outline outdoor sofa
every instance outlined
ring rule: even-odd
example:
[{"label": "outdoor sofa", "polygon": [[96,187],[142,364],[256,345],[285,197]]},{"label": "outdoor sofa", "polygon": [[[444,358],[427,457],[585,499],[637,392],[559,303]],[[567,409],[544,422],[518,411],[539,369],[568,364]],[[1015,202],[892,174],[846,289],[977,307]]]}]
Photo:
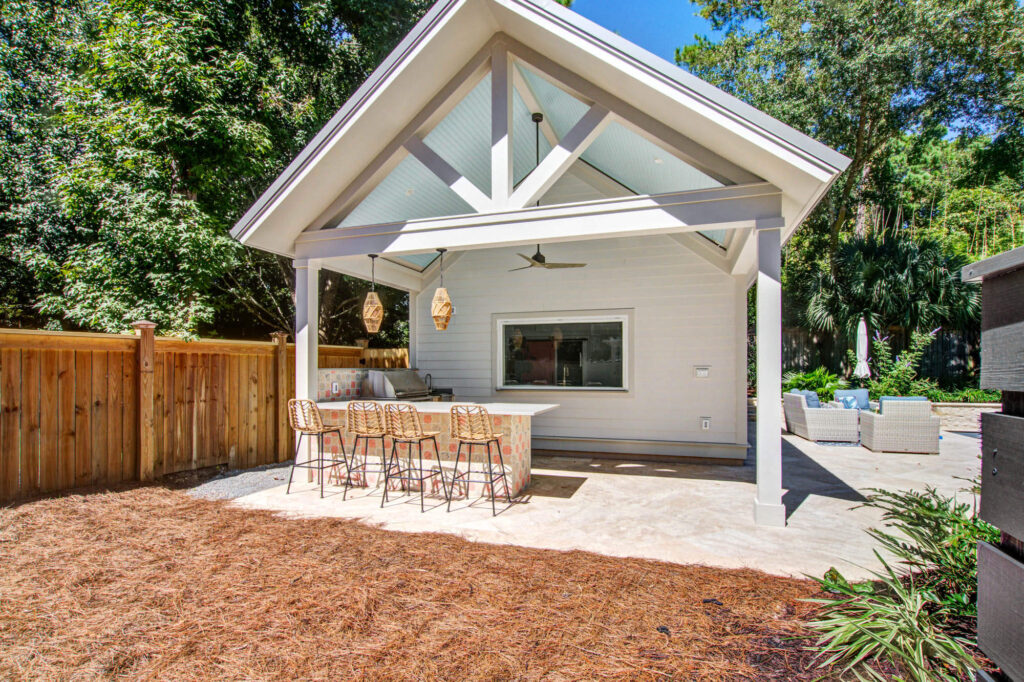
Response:
[{"label": "outdoor sofa", "polygon": [[[933,415],[931,403],[926,399],[909,397],[903,398],[883,397],[879,404],[880,412],[860,411],[862,445],[873,451],[884,452],[935,454],[939,452],[939,434],[941,423],[940,417]],[[857,415],[858,410],[844,410]]]},{"label": "outdoor sofa", "polygon": [[858,410],[850,410],[833,407],[821,407],[816,394],[812,395],[813,391],[784,393],[783,404],[787,427],[789,431],[808,440],[819,441],[856,443],[859,439]]}]

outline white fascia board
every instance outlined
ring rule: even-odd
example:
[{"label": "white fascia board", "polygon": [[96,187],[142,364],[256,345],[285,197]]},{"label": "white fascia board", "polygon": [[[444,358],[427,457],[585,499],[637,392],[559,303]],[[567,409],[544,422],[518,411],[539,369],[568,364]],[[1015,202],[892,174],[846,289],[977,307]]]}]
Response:
[{"label": "white fascia board", "polygon": [[717,229],[740,229],[770,223],[781,227],[784,223],[781,213],[781,192],[767,182],[647,196],[636,196],[560,205],[533,207],[520,210],[306,232],[296,242],[297,256],[326,258],[373,253],[395,255],[427,252],[440,248],[465,250],[530,244]]}]

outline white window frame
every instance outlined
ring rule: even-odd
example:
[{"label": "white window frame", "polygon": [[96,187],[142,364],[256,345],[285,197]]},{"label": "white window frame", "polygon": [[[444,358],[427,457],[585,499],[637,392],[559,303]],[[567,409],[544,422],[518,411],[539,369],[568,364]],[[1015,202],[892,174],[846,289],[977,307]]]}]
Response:
[{"label": "white window frame", "polygon": [[[628,392],[630,388],[631,350],[631,311],[619,311],[606,313],[582,312],[576,313],[562,313],[547,315],[541,313],[503,314],[494,316],[495,387],[496,391],[624,392]],[[510,324],[527,325],[532,324],[605,323],[608,322],[620,322],[622,326],[622,386],[611,387],[543,385],[521,384],[508,385],[504,384],[505,376],[504,327]]]}]

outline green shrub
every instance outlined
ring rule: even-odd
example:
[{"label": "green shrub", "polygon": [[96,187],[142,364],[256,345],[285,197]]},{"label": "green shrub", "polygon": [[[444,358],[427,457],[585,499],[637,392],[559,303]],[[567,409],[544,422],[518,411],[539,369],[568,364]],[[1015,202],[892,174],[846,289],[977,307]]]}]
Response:
[{"label": "green shrub", "polygon": [[847,382],[823,367],[819,367],[813,371],[804,373],[790,372],[783,377],[783,392],[794,389],[815,391],[821,400],[826,401],[833,400],[835,390],[847,387]]},{"label": "green shrub", "polygon": [[904,568],[896,569],[877,552],[884,569],[873,583],[851,584],[834,568],[816,581],[832,596],[811,600],[823,607],[809,626],[818,632],[819,655],[827,666],[845,661],[848,669],[861,678],[884,679],[868,665],[882,660],[898,666],[908,680],[959,680],[971,676],[976,664],[969,650],[974,643],[962,635],[964,624],[976,616],[977,569],[976,545],[979,540],[992,542],[998,539],[998,530],[979,519],[971,506],[941,495],[929,487],[925,492],[903,492],[873,491],[865,505],[882,510],[885,530],[872,529],[868,531]]},{"label": "green shrub", "polygon": [[936,388],[929,390],[926,394],[929,400],[933,402],[968,403],[1001,402],[1001,392],[977,388],[967,387],[956,389],[948,390]]},{"label": "green shrub", "polygon": [[[938,388],[933,380],[917,378],[917,367],[924,352],[932,342],[938,329],[929,333],[913,332],[909,346],[904,352],[897,354],[891,346],[889,336],[884,337],[877,333],[872,342],[871,377],[861,383],[869,389],[870,398],[876,399],[882,396],[905,396],[926,395],[928,391]],[[852,367],[856,362],[856,357],[853,351],[848,351],[848,359]]]}]

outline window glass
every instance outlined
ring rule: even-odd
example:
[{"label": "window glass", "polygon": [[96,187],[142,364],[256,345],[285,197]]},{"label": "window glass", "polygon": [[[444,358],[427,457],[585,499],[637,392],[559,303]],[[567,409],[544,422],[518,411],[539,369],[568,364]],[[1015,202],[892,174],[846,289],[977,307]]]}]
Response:
[{"label": "window glass", "polygon": [[503,387],[522,387],[577,388],[624,388],[623,355],[624,320],[617,319],[596,321],[519,322],[514,320],[502,321],[503,375]]}]

